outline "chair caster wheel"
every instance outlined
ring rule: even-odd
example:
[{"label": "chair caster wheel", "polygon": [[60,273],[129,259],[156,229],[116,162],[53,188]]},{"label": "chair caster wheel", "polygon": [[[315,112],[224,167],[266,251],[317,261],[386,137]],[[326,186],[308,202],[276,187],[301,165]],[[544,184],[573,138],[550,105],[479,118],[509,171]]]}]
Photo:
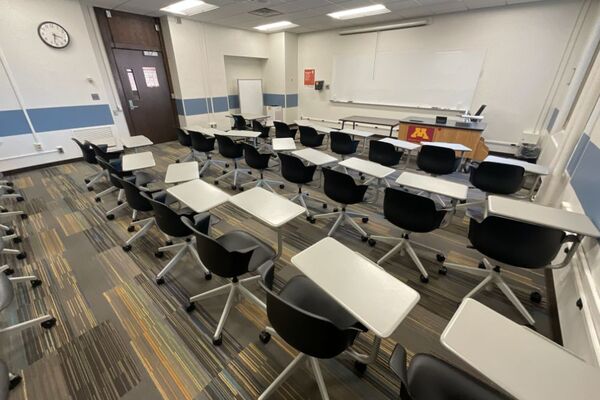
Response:
[{"label": "chair caster wheel", "polygon": [[363,223],[368,223],[369,219],[368,217],[363,217],[362,220]]},{"label": "chair caster wheel", "polygon": [[165,283],[165,282],[164,278],[159,278],[155,280],[155,281],[157,285],[161,285]]},{"label": "chair caster wheel", "polygon": [[130,245],[126,245],[122,246],[122,248],[125,252],[129,252],[132,248],[132,246]]},{"label": "chair caster wheel", "polygon": [[332,212],[333,211],[334,212],[338,212],[338,208],[333,208]]},{"label": "chair caster wheel", "polygon": [[229,171],[223,170],[222,173],[224,175]]},{"label": "chair caster wheel", "polygon": [[10,268],[8,268],[3,271],[5,275],[9,276],[15,273],[14,269]]},{"label": "chair caster wheel", "polygon": [[117,201],[117,205],[122,205],[123,203],[123,201],[119,201],[121,200]]},{"label": "chair caster wheel", "polygon": [[180,163],[180,160],[178,159],[174,162],[176,163]]},{"label": "chair caster wheel", "polygon": [[538,304],[540,303],[542,299],[542,295],[539,292],[535,291],[530,294],[530,300],[534,303]]},{"label": "chair caster wheel", "polygon": [[164,252],[160,251],[156,251],[158,252],[154,252],[156,253],[154,254],[156,258],[162,258],[164,256]]},{"label": "chair caster wheel", "polygon": [[127,231],[130,232],[134,232],[135,230],[135,226],[131,225],[132,226],[128,226]]},{"label": "chair caster wheel", "polygon": [[166,246],[169,246],[173,245],[173,241],[171,240],[167,240],[165,243]]},{"label": "chair caster wheel", "polygon": [[13,243],[20,243],[22,242],[22,238],[21,237],[17,237],[13,239]]},{"label": "chair caster wheel", "polygon": [[241,187],[239,188],[240,192],[243,192],[245,190],[243,189],[245,188]]},{"label": "chair caster wheel", "polygon": [[203,176],[203,174],[201,174],[200,173],[199,178],[202,178]]},{"label": "chair caster wheel", "polygon": [[486,269],[485,264],[482,262],[481,261],[478,265],[478,268],[481,269]]},{"label": "chair caster wheel", "polygon": [[234,190],[238,189],[237,188],[237,186],[235,185],[231,185],[231,189]]},{"label": "chair caster wheel", "polygon": [[213,338],[212,343],[216,346],[220,346],[222,343],[222,336],[217,337],[219,338]]},{"label": "chair caster wheel", "polygon": [[365,180],[365,176],[363,175],[361,175],[360,178],[361,181],[364,181]]},{"label": "chair caster wheel", "polygon": [[21,260],[26,258],[27,256],[26,252],[22,252],[20,253],[15,257],[20,260]]},{"label": "chair caster wheel", "polygon": [[92,191],[94,190],[93,187],[87,187],[87,190],[91,192]]},{"label": "chair caster wheel", "polygon": [[314,224],[316,222],[316,218],[312,217],[314,216],[309,216],[305,218],[307,219],[306,220],[312,224]]},{"label": "chair caster wheel", "polygon": [[446,259],[446,257],[445,256],[441,254],[437,254],[436,256],[436,260],[441,263],[443,263]]},{"label": "chair caster wheel", "polygon": [[195,304],[193,303],[189,303],[185,308],[186,312],[191,313],[189,312],[193,312],[196,308]]},{"label": "chair caster wheel", "polygon": [[205,276],[205,280],[211,280],[212,278],[212,273],[208,272],[210,273],[206,273]]},{"label": "chair caster wheel", "polygon": [[96,200],[94,201],[98,203],[101,202],[101,198],[97,197],[93,200]]},{"label": "chair caster wheel", "polygon": [[374,247],[376,244],[376,240],[369,238],[368,240],[368,244],[372,247]]},{"label": "chair caster wheel", "polygon": [[225,166],[225,168],[229,168],[230,164],[229,166],[229,163],[226,163]]},{"label": "chair caster wheel", "polygon": [[279,187],[280,189],[284,189],[285,187],[285,185],[284,184],[280,184]]},{"label": "chair caster wheel", "polygon": [[41,326],[45,329],[50,329],[55,326],[56,323],[56,319],[54,318],[51,319],[43,322],[42,321]]},{"label": "chair caster wheel", "polygon": [[14,186],[14,182],[7,182],[6,185],[12,187]]},{"label": "chair caster wheel", "polygon": [[9,229],[5,232],[6,234],[7,235],[11,235],[15,233],[13,229]]},{"label": "chair caster wheel", "polygon": [[358,375],[362,377],[365,373],[367,369],[367,364],[357,361],[354,362],[354,367]]},{"label": "chair caster wheel", "polygon": [[15,190],[11,188],[12,189],[6,189],[6,193],[10,194],[14,194],[15,192]]},{"label": "chair caster wheel", "polygon": [[110,214],[105,217],[109,220],[114,220],[115,218],[116,217],[112,214]]},{"label": "chair caster wheel", "polygon": [[24,220],[28,218],[28,214],[24,214],[26,213],[22,214],[21,215],[21,219]]},{"label": "chair caster wheel", "polygon": [[88,179],[84,179],[85,184],[89,184],[90,182],[90,180]]},{"label": "chair caster wheel", "polygon": [[420,281],[423,283],[427,283],[429,282],[429,278],[423,275],[420,275]]},{"label": "chair caster wheel", "polygon": [[446,267],[442,266],[438,271],[439,274],[442,275],[447,275],[447,273],[448,271]]},{"label": "chair caster wheel", "polygon": [[31,287],[34,288],[41,286],[42,282],[40,279],[36,279],[32,281],[31,282]]},{"label": "chair caster wheel", "polygon": [[10,379],[9,384],[9,390],[12,390],[20,384],[22,380],[22,377],[19,375],[15,375]]},{"label": "chair caster wheel", "polygon": [[24,199],[23,197],[17,197],[16,200],[17,202],[21,202],[25,200]]},{"label": "chair caster wheel", "polygon": [[218,181],[214,181],[214,185],[218,186],[219,184],[219,182]]},{"label": "chair caster wheel", "polygon": [[252,171],[248,171],[246,172],[250,175],[252,175]]},{"label": "chair caster wheel", "polygon": [[259,335],[259,338],[262,343],[266,344],[270,341],[271,337],[271,335],[270,333],[266,331],[262,331]]},{"label": "chair caster wheel", "polygon": [[361,241],[366,242],[368,241],[369,237],[367,236],[361,236]]},{"label": "chair caster wheel", "polygon": [[328,205],[325,203],[323,203],[322,206],[323,209],[327,209]]}]

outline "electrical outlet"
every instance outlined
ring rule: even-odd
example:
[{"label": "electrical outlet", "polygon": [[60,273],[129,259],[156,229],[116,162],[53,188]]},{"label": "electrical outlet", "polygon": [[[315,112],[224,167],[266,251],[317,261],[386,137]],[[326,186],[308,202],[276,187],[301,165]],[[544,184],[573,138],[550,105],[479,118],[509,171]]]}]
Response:
[{"label": "electrical outlet", "polygon": [[217,127],[217,123],[215,122],[210,122],[210,126],[211,128],[215,128],[216,129]]},{"label": "electrical outlet", "polygon": [[42,151],[42,144],[38,142],[35,142],[34,145],[34,149],[37,151]]}]

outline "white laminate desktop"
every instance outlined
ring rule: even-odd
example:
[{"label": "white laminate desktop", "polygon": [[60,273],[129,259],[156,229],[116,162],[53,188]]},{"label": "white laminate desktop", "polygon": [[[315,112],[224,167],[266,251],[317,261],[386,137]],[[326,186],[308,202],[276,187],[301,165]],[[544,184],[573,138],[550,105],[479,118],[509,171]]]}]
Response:
[{"label": "white laminate desktop", "polygon": [[427,145],[428,146],[432,146],[448,148],[462,153],[471,151],[472,149],[462,144],[457,143],[441,142],[421,142],[422,147],[423,146]]},{"label": "white laminate desktop", "polygon": [[409,151],[409,152],[420,148],[421,146],[420,144],[393,138],[385,138],[378,140],[385,143],[387,143],[392,144],[394,147],[402,149]]},{"label": "white laminate desktop", "polygon": [[145,136],[141,135],[137,135],[135,136],[121,137],[120,140],[122,144],[125,148],[135,148],[152,145],[153,143],[152,141]]},{"label": "white laminate desktop", "polygon": [[590,365],[579,359],[555,343],[524,326],[517,324],[473,299],[464,299],[442,334],[441,341],[443,345],[479,372],[516,398],[522,400],[544,400],[589,399],[599,398],[600,390],[600,369]]},{"label": "white laminate desktop", "polygon": [[296,146],[295,142],[293,138],[273,138],[272,141],[272,147],[273,151],[289,151],[296,150]]},{"label": "white laminate desktop", "polygon": [[377,163],[371,161],[365,160],[356,157],[352,157],[344,160],[339,163],[339,165],[362,173],[380,179],[382,179],[394,173],[395,171],[393,168],[387,167]]},{"label": "white laminate desktop", "polygon": [[182,128],[185,132],[189,134],[188,130],[189,131],[192,131],[202,133],[202,134],[210,137],[214,137],[215,134],[220,135],[226,135],[226,132],[215,128],[207,127],[199,125],[189,125]]},{"label": "white laminate desktop", "polygon": [[391,275],[373,262],[355,252],[332,238],[323,239],[294,256],[291,261],[300,271],[320,287],[377,336],[383,338],[390,336],[417,303],[420,297],[416,291]]},{"label": "white laminate desktop", "polygon": [[237,138],[252,138],[254,139],[258,137],[261,133],[261,132],[254,131],[248,130],[237,130],[233,129],[223,133],[217,133],[223,136],[227,136]]},{"label": "white laminate desktop", "polygon": [[430,193],[445,196],[457,200],[466,200],[467,198],[468,186],[450,181],[440,178],[408,172],[402,172],[396,181],[398,185],[424,191]]},{"label": "white laminate desktop", "polygon": [[512,165],[520,166],[524,168],[525,172],[537,175],[549,175],[549,168],[542,165],[532,163],[521,160],[495,156],[491,155],[486,157],[483,161],[488,162],[498,163]]},{"label": "white laminate desktop", "polygon": [[340,129],[336,131],[344,133],[351,135],[352,136],[358,136],[364,138],[368,138],[375,135],[375,133],[368,131],[359,130],[355,129],[349,129],[345,128],[347,129]]},{"label": "white laminate desktop", "polygon": [[123,155],[122,160],[122,170],[125,172],[137,170],[154,167],[155,165],[155,161],[152,152],[144,152],[140,153],[136,153],[128,154]]},{"label": "white laminate desktop", "polygon": [[293,121],[299,126],[306,126],[314,128],[317,132],[329,134],[332,131],[336,131],[340,128],[336,128],[323,125],[307,120],[295,120],[297,121]]},{"label": "white laminate desktop", "polygon": [[200,179],[196,179],[185,183],[168,188],[167,192],[179,201],[198,213],[205,212],[226,202],[231,197],[229,195],[217,187],[206,182]]},{"label": "white laminate desktop", "polygon": [[170,184],[190,181],[199,178],[199,174],[198,163],[197,161],[190,161],[192,162],[175,163],[168,166],[165,178],[165,183]]},{"label": "white laminate desktop", "polygon": [[[248,121],[257,120],[264,120],[269,118],[269,116],[267,115],[246,114],[245,114],[234,114],[237,115],[241,115],[244,119]],[[226,115],[226,117],[233,119],[233,115]]]},{"label": "white laminate desktop", "polygon": [[321,166],[329,164],[338,162],[338,159],[324,152],[311,148],[304,148],[304,149],[293,151],[292,154],[310,163],[317,166]]}]

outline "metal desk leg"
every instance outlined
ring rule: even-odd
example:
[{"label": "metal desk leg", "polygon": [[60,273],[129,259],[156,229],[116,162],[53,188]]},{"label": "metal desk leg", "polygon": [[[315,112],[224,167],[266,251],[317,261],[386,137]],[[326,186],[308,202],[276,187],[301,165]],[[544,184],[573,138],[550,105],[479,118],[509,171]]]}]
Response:
[{"label": "metal desk leg", "polygon": [[371,347],[369,354],[365,354],[359,353],[353,350],[347,350],[343,353],[347,355],[351,358],[359,362],[366,364],[370,364],[374,363],[377,359],[378,354],[380,347],[381,342],[381,338],[375,335]]},{"label": "metal desk leg", "polygon": [[273,261],[274,262],[275,262],[281,257],[282,253],[283,241],[282,237],[281,228],[278,228],[277,231],[277,252]]},{"label": "metal desk leg", "polygon": [[377,184],[375,188],[376,192],[374,199],[374,202],[376,205],[379,197],[380,188],[381,184],[381,178],[378,178],[377,180]]},{"label": "metal desk leg", "polygon": [[395,127],[391,126],[390,127],[390,133],[389,137],[391,138],[393,134],[393,128]]}]

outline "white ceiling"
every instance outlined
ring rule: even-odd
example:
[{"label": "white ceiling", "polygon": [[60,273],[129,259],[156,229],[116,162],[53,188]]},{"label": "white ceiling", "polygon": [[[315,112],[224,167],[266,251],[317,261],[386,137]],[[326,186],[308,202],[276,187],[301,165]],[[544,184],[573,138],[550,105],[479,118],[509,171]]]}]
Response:
[{"label": "white ceiling", "polygon": [[[287,31],[301,33],[345,27],[364,25],[389,21],[471,10],[488,7],[498,7],[543,0],[204,0],[221,8],[215,10],[195,15],[187,18],[199,21],[208,22],[234,28],[251,29],[255,26],[283,20],[288,20],[300,26]],[[106,8],[153,16],[167,15],[159,9],[178,0],[87,0],[94,5]],[[372,4],[383,3],[392,12],[374,16],[342,21],[332,19],[325,14],[332,12]],[[250,14],[248,12],[264,7],[276,10],[284,14],[267,18]]]}]

